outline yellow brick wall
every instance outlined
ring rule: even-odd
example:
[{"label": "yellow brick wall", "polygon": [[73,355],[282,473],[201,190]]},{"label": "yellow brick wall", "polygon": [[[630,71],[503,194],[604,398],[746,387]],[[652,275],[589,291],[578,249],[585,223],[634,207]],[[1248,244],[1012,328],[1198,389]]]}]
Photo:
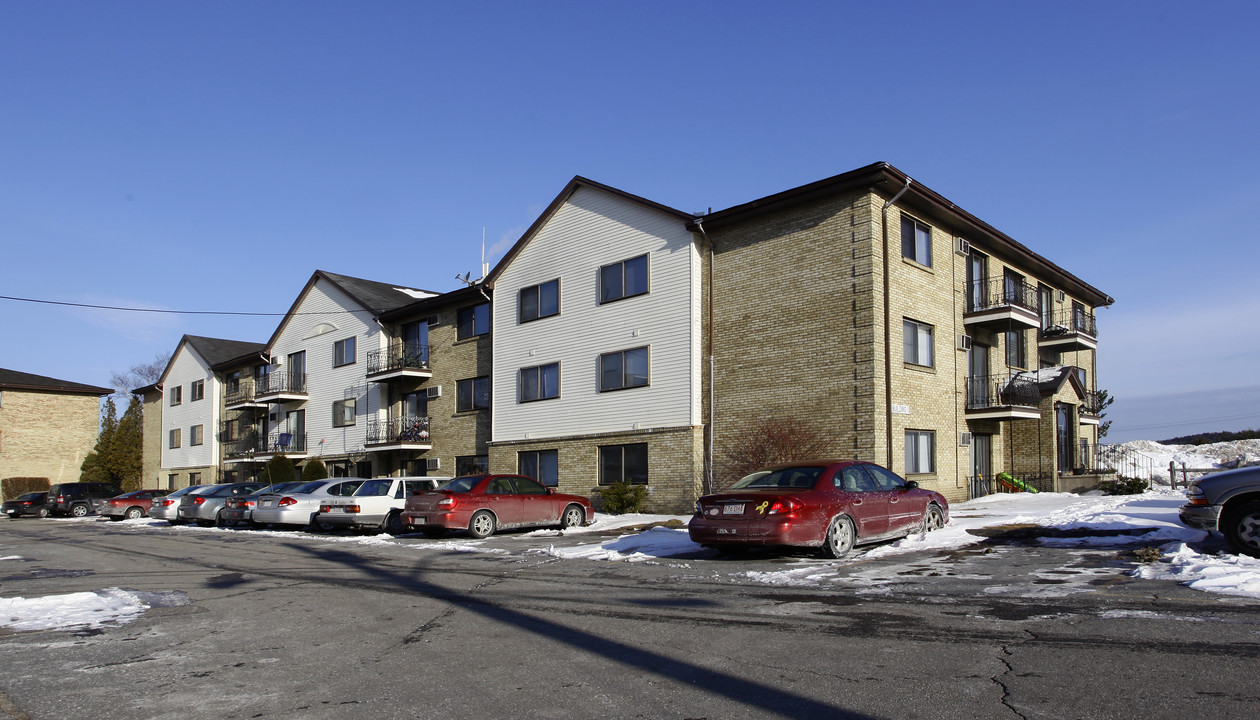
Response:
[{"label": "yellow brick wall", "polygon": [[0,404],[0,477],[47,477],[51,483],[79,481],[83,460],[94,447],[98,436],[100,409],[100,400],[98,396],[10,389],[4,389]]}]

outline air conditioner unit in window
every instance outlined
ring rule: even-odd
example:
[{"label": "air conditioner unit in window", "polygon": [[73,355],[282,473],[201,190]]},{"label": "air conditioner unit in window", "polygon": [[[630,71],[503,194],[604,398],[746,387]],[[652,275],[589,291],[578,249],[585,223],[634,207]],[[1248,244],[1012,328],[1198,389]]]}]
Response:
[{"label": "air conditioner unit in window", "polygon": [[972,445],[972,438],[973,436],[971,432],[961,432],[959,436],[959,446],[964,447],[968,447]]},{"label": "air conditioner unit in window", "polygon": [[972,347],[972,338],[966,334],[958,336],[958,342],[957,346],[959,350],[970,350]]},{"label": "air conditioner unit in window", "polygon": [[960,255],[969,255],[971,248],[969,241],[963,238],[955,238],[956,244],[956,252]]},{"label": "air conditioner unit in window", "polygon": [[439,384],[434,386],[431,386],[426,389],[426,396],[431,399],[441,397],[442,392],[442,388]]},{"label": "air conditioner unit in window", "polygon": [[1065,301],[1066,296],[1064,290],[1058,290],[1056,294],[1057,296],[1057,301],[1061,303]]},{"label": "air conditioner unit in window", "polygon": [[441,466],[440,462],[440,458],[435,457],[433,458],[426,458],[426,470],[438,470]]}]

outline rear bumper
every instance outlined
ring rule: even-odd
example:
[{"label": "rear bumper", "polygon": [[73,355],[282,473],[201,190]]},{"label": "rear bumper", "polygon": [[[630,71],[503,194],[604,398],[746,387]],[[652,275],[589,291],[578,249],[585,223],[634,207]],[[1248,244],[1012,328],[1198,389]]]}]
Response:
[{"label": "rear bumper", "polygon": [[319,513],[318,521],[334,526],[358,529],[380,527],[386,516],[382,514],[338,513]]},{"label": "rear bumper", "polygon": [[1179,518],[1182,523],[1192,528],[1211,531],[1218,531],[1221,507],[1216,505],[1202,506],[1183,505],[1179,512]]},{"label": "rear bumper", "polygon": [[446,512],[403,512],[402,521],[405,527],[419,528],[428,527],[440,527],[455,530],[467,528],[468,518],[461,515],[457,517],[456,513]]},{"label": "rear bumper", "polygon": [[313,511],[309,509],[301,510],[267,509],[257,509],[253,511],[252,518],[255,522],[262,524],[289,525],[306,525],[310,523]]},{"label": "rear bumper", "polygon": [[779,545],[814,546],[820,543],[815,539],[802,535],[801,528],[798,520],[790,516],[777,517],[751,521],[728,521],[716,520],[701,516],[694,516],[689,523],[688,529],[691,540],[702,545]]}]

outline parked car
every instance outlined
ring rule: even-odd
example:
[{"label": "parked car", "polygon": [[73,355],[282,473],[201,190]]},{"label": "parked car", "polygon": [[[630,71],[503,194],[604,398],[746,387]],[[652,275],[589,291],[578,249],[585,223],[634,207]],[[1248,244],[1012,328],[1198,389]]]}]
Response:
[{"label": "parked car", "polygon": [[154,500],[151,505],[148,514],[151,519],[165,520],[174,525],[184,524],[178,517],[178,508],[182,498],[187,494],[194,493],[214,486],[205,484],[199,484],[178,489],[163,497]]},{"label": "parked car", "polygon": [[370,479],[362,483],[352,496],[345,498],[330,498],[321,502],[316,522],[320,528],[378,529],[396,535],[404,531],[401,515],[409,495],[432,490],[451,478],[411,477]]},{"label": "parked car", "polygon": [[170,494],[170,490],[153,489],[133,491],[121,494],[114,497],[95,501],[95,509],[98,514],[111,520],[117,521],[125,519],[138,519],[146,516],[154,500]]},{"label": "parked car", "polygon": [[203,527],[211,527],[220,523],[222,511],[227,498],[247,495],[266,485],[265,483],[253,482],[244,482],[209,486],[196,493],[190,493],[183,496],[178,507],[178,520],[186,522],[194,522]]},{"label": "parked car", "polygon": [[49,512],[47,505],[48,492],[29,492],[14,499],[2,502],[2,513],[11,518],[16,518],[27,515],[43,518],[48,516]]},{"label": "parked car", "polygon": [[419,531],[429,537],[440,537],[450,530],[466,530],[471,537],[482,538],[493,535],[498,529],[553,526],[563,528],[589,524],[595,517],[589,499],[576,495],[559,493],[529,477],[513,475],[479,475],[456,478],[435,491],[414,495],[407,499],[402,521],[405,527]]},{"label": "parked car", "polygon": [[226,498],[224,506],[220,514],[221,525],[233,526],[244,522],[256,527],[260,525],[253,521],[252,515],[257,506],[259,500],[264,494],[273,493],[281,493],[305,484],[300,481],[293,481],[265,486],[247,495],[240,495]]},{"label": "parked car", "polygon": [[[312,481],[282,494],[263,494],[253,512],[253,520],[260,525],[293,526],[310,526],[315,520],[321,503],[331,497],[343,497],[352,495],[366,479],[360,478],[331,478],[323,480]],[[332,525],[316,529],[333,530]]]},{"label": "parked car", "polygon": [[1206,475],[1193,482],[1187,490],[1188,502],[1180,508],[1179,517],[1184,524],[1194,528],[1221,532],[1232,549],[1239,553],[1260,558],[1260,467],[1246,467]]},{"label": "parked car", "polygon": [[93,513],[95,500],[111,498],[121,493],[121,488],[111,484],[94,482],[84,483],[63,483],[50,485],[47,504],[50,516],[67,515],[77,517],[83,517]]},{"label": "parked car", "polygon": [[841,558],[856,545],[902,537],[915,532],[936,530],[948,522],[948,504],[943,495],[923,488],[876,464],[855,461],[820,461],[785,465],[756,472],[736,482],[728,490],[701,497],[688,527],[691,540],[706,547],[733,548],[756,546],[784,546],[819,547],[824,557]]}]

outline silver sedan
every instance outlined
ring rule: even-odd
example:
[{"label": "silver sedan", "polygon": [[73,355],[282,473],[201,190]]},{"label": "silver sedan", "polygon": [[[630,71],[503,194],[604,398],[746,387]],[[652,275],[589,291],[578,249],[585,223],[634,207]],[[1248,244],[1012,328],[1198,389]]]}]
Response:
[{"label": "silver sedan", "polygon": [[178,508],[182,498],[186,495],[199,492],[204,489],[214,487],[211,485],[194,485],[176,490],[162,498],[158,498],[154,500],[148,514],[150,518],[158,520],[165,520],[173,524],[182,524],[178,517]]},{"label": "silver sedan", "polygon": [[182,497],[178,506],[178,519],[183,522],[194,521],[202,527],[212,527],[220,522],[220,514],[228,497],[247,495],[265,486],[265,483],[247,482],[215,485],[194,494],[188,494]]},{"label": "silver sedan", "polygon": [[285,493],[262,495],[253,511],[253,520],[260,525],[267,524],[281,526],[309,526],[322,501],[330,497],[349,496],[365,481],[361,478],[330,478],[324,480],[314,481]]}]

